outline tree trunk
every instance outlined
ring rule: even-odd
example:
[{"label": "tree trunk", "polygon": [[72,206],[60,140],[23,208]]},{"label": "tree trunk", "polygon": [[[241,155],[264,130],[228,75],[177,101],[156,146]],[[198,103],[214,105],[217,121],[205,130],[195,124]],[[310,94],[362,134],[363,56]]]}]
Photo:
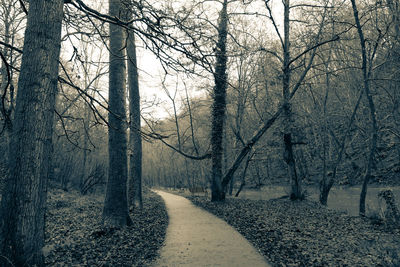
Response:
[{"label": "tree trunk", "polygon": [[130,204],[141,209],[143,208],[142,197],[142,149],[141,126],[141,122],[140,97],[138,75],[137,59],[136,52],[135,37],[133,32],[128,32],[127,45],[128,67],[129,100],[130,128],[130,136],[129,140],[130,150],[130,178],[129,190],[133,191],[129,194],[132,198],[130,200]]},{"label": "tree trunk", "polygon": [[259,129],[255,131],[255,133],[242,149],[229,169],[222,181],[222,186],[227,186],[229,182],[232,178],[234,174],[239,167],[241,163],[246,156],[251,150],[252,148],[264,134],[275,122],[279,117],[283,111],[283,106],[281,106],[272,116],[269,120],[264,123]]},{"label": "tree trunk", "polygon": [[224,0],[222,9],[220,15],[220,20],[218,28],[218,41],[216,51],[216,66],[214,75],[215,83],[213,94],[212,119],[211,140],[212,153],[211,157],[212,161],[212,171],[211,175],[212,179],[211,186],[211,201],[221,201],[225,199],[225,186],[223,189],[221,182],[223,177],[222,174],[222,164],[223,146],[222,148],[226,103],[227,73],[226,74],[227,64],[226,48],[227,34],[227,23],[228,19],[227,12],[228,1]]},{"label": "tree trunk", "polygon": [[30,7],[25,34],[24,51],[19,79],[14,126],[10,147],[10,175],[7,179],[2,198],[0,213],[0,266],[44,266],[44,258],[41,250],[44,244],[45,208],[47,188],[47,181],[51,165],[52,138],[55,97],[57,90],[58,62],[60,50],[61,26],[63,14],[63,0],[38,0],[30,2]]},{"label": "tree trunk", "polygon": [[287,165],[291,186],[291,191],[290,196],[292,200],[299,199],[303,198],[301,181],[300,177],[297,173],[295,159],[293,151],[292,132],[292,116],[290,100],[290,79],[291,77],[290,62],[290,0],[284,0],[284,44],[283,49],[284,51],[283,73],[283,108],[284,135],[283,139],[284,143],[284,159]]},{"label": "tree trunk", "polygon": [[[108,227],[122,227],[127,225],[131,222],[128,211],[127,186],[127,132],[125,99],[126,81],[125,48],[125,30],[118,25],[110,24],[110,48],[109,87],[109,124],[108,128],[109,134],[109,173],[103,212],[103,224]],[[119,17],[124,10],[122,3],[118,0],[109,0],[109,15],[115,17]]]},{"label": "tree trunk", "polygon": [[[11,68],[7,68],[6,62],[0,59],[1,66],[0,71],[1,71],[0,84],[0,113],[3,117],[4,125],[0,125],[0,143],[4,136],[4,143],[7,147],[7,152],[5,152],[5,157],[9,160],[9,150],[10,138],[12,129],[11,114],[13,106],[13,94],[14,90],[12,78],[12,74],[13,70]],[[4,21],[4,42],[8,44],[10,43],[11,36],[10,30],[11,22],[10,13],[4,13],[5,16]],[[2,53],[5,60],[9,60],[9,64],[13,63],[12,62],[12,52],[6,47],[4,47]],[[6,10],[6,12],[11,9],[11,2]],[[7,95],[10,95],[10,99],[8,99]],[[4,129],[4,135],[1,133]],[[7,102],[9,103],[7,106]]]},{"label": "tree trunk", "polygon": [[238,190],[235,195],[235,197],[238,197],[240,193],[246,184],[246,175],[249,164],[252,157],[252,155],[250,154],[248,154],[246,162],[242,173],[241,180],[241,184]]},{"label": "tree trunk", "polygon": [[[84,108],[85,112],[84,119],[83,128],[84,126],[83,133],[83,156],[82,169],[82,173],[80,176],[79,183],[79,187],[81,194],[86,194],[86,192],[84,186],[86,179],[88,179],[88,169],[87,165],[88,161],[88,155],[89,151],[88,144],[90,131],[89,126],[90,128],[90,108],[89,104],[85,102],[84,104]],[[85,85],[85,88],[87,88],[87,85]]]},{"label": "tree trunk", "polygon": [[229,183],[229,195],[232,196],[233,192],[234,183],[235,181],[235,177],[233,176]]},{"label": "tree trunk", "polygon": [[376,148],[377,140],[377,124],[376,120],[375,107],[371,93],[369,84],[370,72],[367,68],[367,64],[368,62],[367,57],[367,53],[365,44],[365,40],[361,24],[359,19],[358,12],[355,0],[351,0],[354,16],[355,21],[359,36],[361,49],[362,59],[362,65],[363,81],[364,89],[368,103],[370,111],[370,115],[372,123],[371,132],[370,151],[368,157],[365,175],[360,196],[359,213],[361,216],[365,216],[365,202],[367,191],[368,181],[369,183],[374,162],[374,156]]},{"label": "tree trunk", "polygon": [[[223,153],[224,167],[224,172],[222,173],[226,173],[228,170],[228,158],[229,156],[227,142],[227,132],[225,129],[224,133],[223,142]],[[229,187],[226,188],[226,192],[224,193],[228,193],[230,197],[231,195],[232,197],[233,186],[234,178],[233,176],[229,184]],[[226,124],[224,127],[226,128]]]},{"label": "tree trunk", "polygon": [[344,135],[343,140],[340,146],[339,152],[333,167],[333,170],[332,175],[328,180],[326,176],[325,178],[327,179],[322,179],[320,182],[320,194],[319,198],[322,205],[327,205],[328,196],[331,188],[336,180],[337,171],[340,163],[342,160],[344,152],[345,154],[346,142],[347,138],[350,134],[351,128],[355,119],[356,114],[362,98],[364,91],[365,90],[361,90],[357,101],[348,124],[347,129]]},{"label": "tree trunk", "polygon": [[326,62],[324,62],[325,70],[326,71],[325,78],[325,95],[323,103],[323,119],[322,136],[323,158],[323,168],[322,179],[320,182],[320,192],[319,199],[321,204],[327,206],[328,197],[331,186],[329,186],[327,179],[327,168],[328,170],[327,161],[328,154],[327,151],[329,146],[328,137],[328,126],[327,109],[327,105],[329,94],[330,86],[330,82],[329,63],[330,65],[332,46],[328,53],[328,58]]}]

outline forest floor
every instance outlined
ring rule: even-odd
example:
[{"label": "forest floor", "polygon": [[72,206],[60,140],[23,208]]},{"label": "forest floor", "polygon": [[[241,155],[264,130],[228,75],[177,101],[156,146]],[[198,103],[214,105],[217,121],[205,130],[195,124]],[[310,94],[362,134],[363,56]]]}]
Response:
[{"label": "forest floor", "polygon": [[228,198],[225,202],[219,203],[212,202],[204,196],[187,196],[195,205],[199,206],[221,218],[234,227],[246,238],[275,266],[400,266],[400,229],[390,229],[384,225],[373,224],[371,220],[359,217],[353,217],[327,208],[315,202],[309,201],[291,201],[287,199],[259,200],[238,199]]},{"label": "forest floor", "polygon": [[143,210],[134,211],[130,214],[134,224],[123,229],[103,229],[101,225],[101,217],[104,197],[100,195],[90,195],[82,196],[76,191],[66,192],[59,190],[50,190],[48,197],[46,233],[46,243],[43,249],[45,256],[46,265],[53,266],[144,266],[149,265],[155,260],[164,241],[168,222],[168,218],[164,203],[160,196],[148,190],[144,190],[143,199]]}]

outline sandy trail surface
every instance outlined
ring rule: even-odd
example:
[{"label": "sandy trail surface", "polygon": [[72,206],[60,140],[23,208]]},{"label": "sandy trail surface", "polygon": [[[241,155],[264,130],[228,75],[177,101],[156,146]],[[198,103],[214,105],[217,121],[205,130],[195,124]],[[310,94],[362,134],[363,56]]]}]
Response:
[{"label": "sandy trail surface", "polygon": [[155,190],[164,200],[166,205],[169,218],[169,225],[167,229],[165,244],[161,250],[159,259],[155,262],[154,266],[224,266],[228,267],[237,266],[255,267],[262,266],[270,266],[266,261],[250,243],[232,227],[222,220],[211,214],[195,206],[187,199],[183,197],[161,191]]}]

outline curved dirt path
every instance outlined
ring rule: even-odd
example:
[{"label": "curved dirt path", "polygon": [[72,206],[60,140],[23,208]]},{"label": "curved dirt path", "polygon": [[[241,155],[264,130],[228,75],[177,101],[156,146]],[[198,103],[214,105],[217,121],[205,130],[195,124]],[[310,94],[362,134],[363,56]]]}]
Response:
[{"label": "curved dirt path", "polygon": [[224,221],[209,213],[193,205],[188,199],[172,194],[156,190],[154,191],[164,199],[166,205],[169,218],[169,225],[167,230],[165,243],[160,252],[160,257],[153,266],[189,266],[193,267],[204,266],[222,266],[227,267],[240,266],[253,267],[270,266],[251,244],[233,228]]}]

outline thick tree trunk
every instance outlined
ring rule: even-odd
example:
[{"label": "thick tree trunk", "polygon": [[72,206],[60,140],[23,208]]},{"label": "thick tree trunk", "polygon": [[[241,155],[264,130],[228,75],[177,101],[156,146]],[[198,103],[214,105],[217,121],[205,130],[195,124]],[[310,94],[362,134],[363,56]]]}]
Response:
[{"label": "thick tree trunk", "polygon": [[44,266],[44,259],[41,250],[44,244],[45,209],[47,186],[47,181],[51,164],[53,121],[58,72],[58,62],[60,49],[61,25],[63,14],[63,0],[37,0],[30,2],[30,6],[24,44],[24,51],[19,79],[17,99],[13,133],[10,146],[10,167],[11,173],[6,183],[2,198],[0,213],[0,266],[7,266],[12,264],[16,266]]},{"label": "thick tree trunk", "polygon": [[129,190],[131,191],[130,195],[130,204],[141,209],[143,208],[142,197],[142,149],[141,126],[140,96],[138,76],[137,58],[136,53],[135,37],[133,32],[129,32],[127,40],[128,70],[129,98],[130,130],[130,136],[129,140],[130,150],[130,177]]},{"label": "thick tree trunk", "polygon": [[[126,107],[125,103],[126,87],[125,43],[125,30],[118,25],[110,24],[110,56],[109,79],[109,145],[109,173],[103,212],[103,224],[108,227],[122,227],[127,225],[131,222],[128,211],[127,184],[127,138]],[[124,9],[120,0],[109,0],[109,15],[115,17],[120,17]]]},{"label": "thick tree trunk", "polygon": [[221,201],[225,199],[226,186],[223,188],[221,183],[223,178],[222,173],[222,161],[223,149],[222,145],[223,139],[224,125],[226,106],[226,99],[227,77],[226,71],[227,67],[226,45],[227,37],[227,22],[228,18],[227,13],[227,9],[228,1],[224,0],[222,9],[220,15],[220,20],[218,28],[218,39],[216,55],[216,66],[214,75],[215,83],[213,95],[212,118],[211,141],[212,153],[211,157],[212,161],[211,201]]},{"label": "thick tree trunk", "polygon": [[290,179],[291,184],[291,188],[290,199],[295,200],[299,199],[303,199],[302,187],[301,182],[300,176],[297,173],[296,169],[292,142],[290,133],[286,133],[285,135],[284,133],[284,140],[285,152],[284,159],[288,167],[288,171]]}]

